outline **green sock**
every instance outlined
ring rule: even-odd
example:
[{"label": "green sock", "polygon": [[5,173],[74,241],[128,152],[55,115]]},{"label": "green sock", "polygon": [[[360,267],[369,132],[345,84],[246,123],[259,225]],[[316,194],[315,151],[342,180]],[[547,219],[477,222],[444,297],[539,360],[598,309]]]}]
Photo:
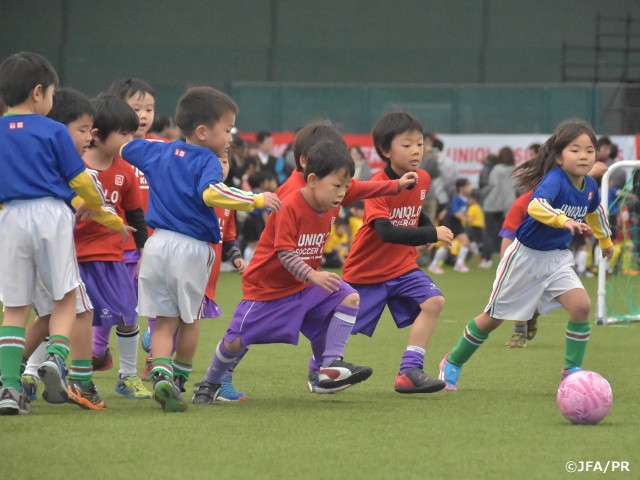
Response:
[{"label": "green sock", "polygon": [[582,322],[576,322],[569,320],[567,325],[566,334],[565,368],[566,369],[574,367],[581,367],[583,362],[590,334],[590,325],[588,321]]},{"label": "green sock", "polygon": [[20,392],[22,391],[21,378],[20,374],[21,362],[25,345],[25,328],[14,326],[0,326],[0,370],[2,373],[2,379],[3,387],[11,387]]},{"label": "green sock", "polygon": [[454,365],[461,366],[468,361],[473,354],[484,342],[488,338],[489,334],[482,331],[477,325],[474,318],[469,322],[460,338],[448,356],[447,360]]},{"label": "green sock", "polygon": [[64,363],[69,355],[69,340],[67,337],[60,335],[50,335],[49,341],[46,348],[46,354],[54,354],[60,357],[60,358]]},{"label": "green sock", "polygon": [[88,386],[92,383],[93,368],[91,359],[73,359],[70,366],[69,371],[69,379],[79,381],[81,385]]},{"label": "green sock", "polygon": [[180,375],[184,377],[187,382],[190,378],[190,374],[192,370],[192,363],[182,361],[175,358],[172,361],[173,372],[174,376]]},{"label": "green sock", "polygon": [[172,379],[173,379],[173,369],[171,360],[168,358],[163,358],[157,357],[153,359],[152,363],[151,378],[156,374],[163,374]]}]

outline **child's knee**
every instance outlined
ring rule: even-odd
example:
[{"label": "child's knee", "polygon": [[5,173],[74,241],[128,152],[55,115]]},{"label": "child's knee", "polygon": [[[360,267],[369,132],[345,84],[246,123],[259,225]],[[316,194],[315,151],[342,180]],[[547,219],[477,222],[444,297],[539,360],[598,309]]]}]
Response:
[{"label": "child's knee", "polygon": [[353,293],[349,295],[340,303],[344,305],[352,307],[359,307],[359,302],[360,298],[358,293]]}]

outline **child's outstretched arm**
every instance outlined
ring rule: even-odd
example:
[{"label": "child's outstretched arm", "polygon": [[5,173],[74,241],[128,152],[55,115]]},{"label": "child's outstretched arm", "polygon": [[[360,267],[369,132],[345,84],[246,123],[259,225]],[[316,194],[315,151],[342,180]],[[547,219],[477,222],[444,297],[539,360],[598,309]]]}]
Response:
[{"label": "child's outstretched arm", "polygon": [[590,227],[595,237],[599,242],[599,244],[603,257],[610,259],[613,254],[613,243],[611,237],[611,231],[602,204],[594,211],[586,214],[585,221]]},{"label": "child's outstretched arm", "polygon": [[[130,232],[136,232],[135,228],[124,224],[124,222],[114,211],[104,205],[96,216],[94,216],[90,219],[114,231],[119,231],[123,239],[123,244],[128,240]],[[84,203],[83,199],[77,196],[71,200],[72,207],[76,210],[81,209]]]},{"label": "child's outstretched arm", "polygon": [[85,208],[90,211],[94,211],[95,214],[99,214],[100,209],[104,206],[105,200],[105,195],[101,184],[98,179],[97,173],[89,169],[86,169],[69,182],[70,187],[83,199]]},{"label": "child's outstretched arm", "polygon": [[203,192],[203,199],[208,206],[226,208],[234,210],[250,211],[260,208],[269,208],[275,211],[280,209],[281,202],[277,195],[271,192],[267,192],[256,194],[228,186],[222,182],[210,186]]}]

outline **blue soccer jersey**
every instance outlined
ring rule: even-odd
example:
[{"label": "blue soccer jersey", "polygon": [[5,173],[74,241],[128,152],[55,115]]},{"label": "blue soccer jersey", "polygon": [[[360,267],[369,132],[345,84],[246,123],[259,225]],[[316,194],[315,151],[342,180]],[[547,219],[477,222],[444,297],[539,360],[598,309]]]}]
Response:
[{"label": "blue soccer jersey", "polygon": [[[599,209],[600,199],[597,183],[590,176],[584,176],[584,184],[582,189],[577,189],[559,165],[549,172],[534,191],[531,201],[535,208],[548,211],[552,215],[563,214],[578,222],[584,222],[587,215]],[[543,251],[569,248],[572,236],[569,230],[554,227],[534,219],[528,212],[524,220],[516,231],[516,237],[522,244],[530,248]],[[608,227],[604,228],[607,221],[603,221],[603,229],[608,234]],[[530,203],[529,212],[532,207]]]},{"label": "blue soccer jersey", "polygon": [[120,152],[124,159],[143,172],[149,185],[149,204],[145,218],[148,225],[155,229],[163,229],[180,233],[215,244],[220,241],[219,223],[213,208],[206,205],[203,199],[205,189],[222,181],[222,168],[218,157],[208,149],[178,141],[167,143],[137,139],[125,145]]},{"label": "blue soccer jersey", "polygon": [[453,216],[457,213],[461,214],[465,217],[468,207],[468,198],[464,197],[459,194],[456,194],[451,201],[449,207],[449,215]]},{"label": "blue soccer jersey", "polygon": [[62,199],[69,203],[76,194],[68,184],[85,170],[85,166],[74,145],[68,130],[65,125],[37,114],[12,115],[0,117],[0,204],[19,199],[28,200],[48,197]]}]

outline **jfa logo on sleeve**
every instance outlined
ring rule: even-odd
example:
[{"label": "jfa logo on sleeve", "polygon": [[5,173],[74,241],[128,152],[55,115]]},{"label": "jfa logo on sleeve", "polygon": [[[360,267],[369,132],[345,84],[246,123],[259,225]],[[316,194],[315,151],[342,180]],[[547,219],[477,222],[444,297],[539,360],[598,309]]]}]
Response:
[{"label": "jfa logo on sleeve", "polygon": [[588,199],[590,202],[593,198],[593,196],[594,192],[592,191],[591,190],[588,194]]},{"label": "jfa logo on sleeve", "polygon": [[422,189],[424,190],[421,190],[420,195],[420,199],[423,200],[426,198],[426,190]]},{"label": "jfa logo on sleeve", "polygon": [[9,125],[9,129],[22,129],[24,125],[24,123],[22,122],[10,122]]},{"label": "jfa logo on sleeve", "polygon": [[177,148],[174,153],[175,155],[180,157],[184,157],[186,153],[185,151]]},{"label": "jfa logo on sleeve", "polygon": [[124,183],[124,176],[122,175],[115,175],[115,185],[120,186],[122,186]]}]

